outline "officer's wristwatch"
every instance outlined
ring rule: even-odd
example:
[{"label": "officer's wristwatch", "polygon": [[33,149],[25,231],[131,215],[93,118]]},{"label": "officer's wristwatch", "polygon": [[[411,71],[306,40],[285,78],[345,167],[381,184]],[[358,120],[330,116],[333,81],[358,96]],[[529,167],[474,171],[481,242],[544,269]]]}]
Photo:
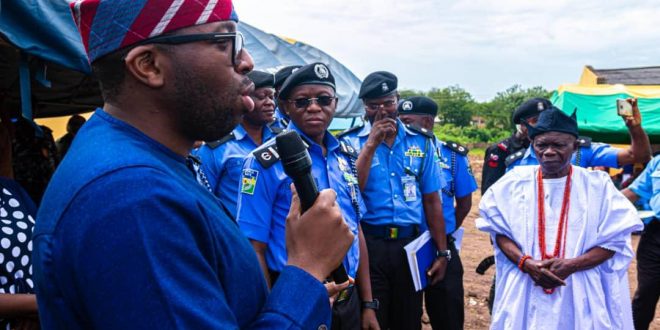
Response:
[{"label": "officer's wristwatch", "polygon": [[379,301],[376,299],[371,300],[373,301],[363,301],[362,304],[362,308],[365,309],[369,309],[378,310],[379,308]]},{"label": "officer's wristwatch", "polygon": [[439,257],[445,257],[447,260],[448,263],[451,259],[451,250],[438,250],[436,256]]}]

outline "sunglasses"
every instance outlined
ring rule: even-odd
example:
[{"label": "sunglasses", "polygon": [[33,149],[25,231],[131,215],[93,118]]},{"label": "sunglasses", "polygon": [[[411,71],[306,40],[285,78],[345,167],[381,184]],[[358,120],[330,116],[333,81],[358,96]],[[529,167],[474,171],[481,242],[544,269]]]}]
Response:
[{"label": "sunglasses", "polygon": [[369,103],[366,105],[369,110],[376,111],[380,109],[381,107],[386,109],[390,109],[396,106],[398,101],[394,100],[388,100],[381,103]]},{"label": "sunglasses", "polygon": [[315,98],[300,98],[293,100],[288,100],[288,102],[294,104],[296,108],[301,109],[306,109],[310,104],[314,102],[320,106],[325,107],[329,106],[338,98],[333,96],[320,96]]},{"label": "sunglasses", "polygon": [[226,40],[232,40],[232,65],[236,65],[239,57],[244,48],[244,40],[243,35],[239,32],[231,32],[229,33],[210,33],[200,34],[178,35],[164,35],[144,40],[143,42],[138,43],[139,45],[148,44],[165,44],[176,45],[204,41],[209,41],[215,43],[220,43]]}]

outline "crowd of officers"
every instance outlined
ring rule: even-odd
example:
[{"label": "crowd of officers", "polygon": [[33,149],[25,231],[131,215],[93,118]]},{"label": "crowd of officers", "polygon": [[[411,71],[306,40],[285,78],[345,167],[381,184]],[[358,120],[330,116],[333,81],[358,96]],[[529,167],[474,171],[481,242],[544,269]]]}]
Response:
[{"label": "crowd of officers", "polygon": [[[358,92],[366,114],[365,123],[334,136],[328,130],[338,103],[334,77],[329,67],[321,62],[302,66],[287,66],[274,74],[255,70],[247,74],[256,86],[251,95],[255,105],[254,110],[244,115],[242,121],[230,134],[219,140],[205,143],[193,153],[201,161],[205,182],[219,199],[225,212],[236,221],[253,246],[268,284],[272,287],[286,263],[285,221],[291,204],[291,180],[284,172],[273,137],[284,130],[293,130],[299,133],[306,144],[312,161],[312,172],[319,190],[329,188],[334,189],[344,219],[356,237],[344,260],[344,266],[355,283],[339,295],[333,305],[333,329],[376,328],[389,329],[420,329],[423,299],[433,329],[462,329],[464,320],[463,268],[455,240],[459,230],[472,205],[472,194],[478,187],[470,167],[467,148],[455,142],[439,140],[432,132],[439,106],[431,99],[423,96],[401,99],[397,90],[398,80],[394,74],[382,71],[372,73],[365,78]],[[489,147],[485,155],[481,193],[514,166],[539,164],[529,146],[525,122],[533,126],[539,114],[552,106],[548,99],[534,98],[526,101],[514,111],[513,118],[516,128],[512,136]],[[639,124],[628,124],[632,143],[628,149],[618,149],[580,137],[580,151],[573,155],[573,164],[584,167],[600,166],[615,167],[650,160],[649,140]],[[404,246],[428,229],[438,250],[436,259],[428,271],[429,285],[422,293],[415,291]],[[639,111],[634,103],[635,116],[639,117]]]}]

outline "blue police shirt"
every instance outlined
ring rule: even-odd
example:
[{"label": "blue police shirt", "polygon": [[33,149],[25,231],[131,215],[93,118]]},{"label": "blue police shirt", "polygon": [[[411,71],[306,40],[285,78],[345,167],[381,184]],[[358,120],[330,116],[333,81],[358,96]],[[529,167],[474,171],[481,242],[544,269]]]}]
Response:
[{"label": "blue police shirt", "polygon": [[[236,218],[238,192],[240,181],[242,168],[245,157],[258,146],[250,137],[241,123],[231,133],[233,138],[230,138],[225,142],[214,147],[208,144],[203,145],[195,153],[201,160],[203,170],[207,177],[210,186],[213,192],[220,200],[234,218]],[[269,126],[264,125],[262,132],[262,141],[267,141],[275,135]]]},{"label": "blue police shirt", "polygon": [[51,180],[38,213],[33,236],[33,263],[40,322],[44,329],[232,329],[240,328],[315,329],[330,322],[331,312],[325,287],[309,274],[295,267],[286,268],[274,288],[269,292],[254,251],[235,223],[222,212],[217,199],[197,182],[184,157],[180,156],[138,130],[99,109],[83,127]]},{"label": "blue police shirt", "polygon": [[660,218],[660,154],[651,160],[643,171],[628,188],[636,194],[642,199],[649,200],[649,204],[656,218]]},{"label": "blue police shirt", "polygon": [[[577,151],[572,156],[572,164],[582,167],[604,166],[608,167],[617,168],[619,167],[617,156],[619,149],[611,147],[610,145],[602,143],[592,143],[588,146],[580,146]],[[513,167],[521,165],[538,165],[539,163],[531,145],[525,150],[523,157],[510,164],[507,168],[507,171],[511,170]]]},{"label": "blue police shirt", "polygon": [[287,124],[290,120],[287,116],[283,114],[279,107],[276,107],[274,112],[274,116],[275,120],[269,126],[274,127],[282,129],[286,129],[288,124]]},{"label": "blue police shirt", "polygon": [[477,190],[478,186],[470,168],[468,157],[460,154],[452,150],[446,143],[435,138],[436,146],[439,146],[437,156],[437,162],[443,173],[443,177],[446,182],[446,186],[442,190],[443,212],[445,223],[445,227],[447,234],[453,233],[456,229],[455,207],[454,198],[460,198],[468,195]]},{"label": "blue police shirt", "polygon": [[[266,262],[270,270],[279,271],[286,265],[285,222],[290,207],[291,199],[290,185],[292,181],[284,172],[282,164],[279,160],[266,169],[256,158],[254,154],[250,154],[246,159],[243,169],[242,184],[238,200],[238,213],[237,220],[241,229],[248,238],[267,244]],[[344,218],[355,236],[354,241],[343,263],[349,276],[355,277],[359,262],[358,227],[359,222],[353,202],[360,208],[360,214],[365,214],[365,206],[360,195],[356,177],[352,174],[350,157],[341,151],[339,141],[327,131],[323,140],[327,150],[327,156],[323,155],[321,147],[308,138],[291,122],[288,129],[297,131],[309,146],[308,150],[312,160],[312,174],[316,181],[319,190],[331,188],[337,192],[337,200]],[[267,148],[275,141],[268,141],[263,147]]]},{"label": "blue police shirt", "polygon": [[[435,160],[435,149],[433,141],[429,138],[408,129],[397,119],[398,133],[391,148],[382,142],[377,148],[372,161],[370,172],[363,194],[364,199],[367,209],[362,221],[371,225],[419,225],[425,223],[425,215],[422,202],[422,195],[440,191],[446,185],[441,172]],[[371,129],[370,125],[366,124],[362,129],[342,136],[342,140],[352,145],[356,150],[360,150],[366,142]]]}]

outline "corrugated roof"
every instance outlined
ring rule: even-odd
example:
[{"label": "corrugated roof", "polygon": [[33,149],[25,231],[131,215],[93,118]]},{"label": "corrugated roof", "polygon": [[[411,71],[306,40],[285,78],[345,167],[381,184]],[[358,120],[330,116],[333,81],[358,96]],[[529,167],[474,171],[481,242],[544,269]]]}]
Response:
[{"label": "corrugated roof", "polygon": [[597,84],[613,84],[636,85],[660,85],[660,66],[647,67],[631,68],[609,69],[596,69],[590,66],[587,67],[597,76]]}]

